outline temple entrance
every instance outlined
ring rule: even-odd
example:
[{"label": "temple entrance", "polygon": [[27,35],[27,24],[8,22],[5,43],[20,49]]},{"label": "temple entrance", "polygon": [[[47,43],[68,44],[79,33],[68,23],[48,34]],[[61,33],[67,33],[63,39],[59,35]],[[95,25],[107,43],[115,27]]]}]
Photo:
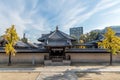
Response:
[{"label": "temple entrance", "polygon": [[49,56],[52,61],[58,61],[56,62],[61,61],[65,58],[63,57],[65,57],[64,48],[51,48],[50,55]]},{"label": "temple entrance", "polygon": [[44,56],[44,64],[47,65],[70,65],[71,63],[71,59],[70,55],[67,55],[66,57],[65,52],[65,48],[63,47],[53,47],[51,48],[50,46],[49,51],[49,55]]},{"label": "temple entrance", "polygon": [[50,54],[50,56],[64,56],[64,51],[51,51]]}]

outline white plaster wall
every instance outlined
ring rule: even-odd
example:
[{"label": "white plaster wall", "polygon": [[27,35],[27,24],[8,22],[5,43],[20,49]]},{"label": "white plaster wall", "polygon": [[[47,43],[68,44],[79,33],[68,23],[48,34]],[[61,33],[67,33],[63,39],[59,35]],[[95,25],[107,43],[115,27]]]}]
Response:
[{"label": "white plaster wall", "polygon": [[[66,55],[70,55],[71,56],[71,60],[73,63],[76,62],[109,62],[110,58],[109,54],[107,53],[66,53]],[[120,54],[118,55],[113,55],[113,62],[120,62]]]},{"label": "white plaster wall", "polygon": [[[66,55],[70,55],[71,57],[71,61],[72,63],[77,62],[109,62],[109,58],[110,58],[108,53],[66,53]],[[33,59],[35,64],[38,63],[36,64],[43,63],[44,63],[44,55],[49,55],[49,53],[17,53],[16,56],[12,56],[12,63],[31,63],[32,65]],[[8,63],[8,55],[7,55],[4,53],[0,53],[0,63]],[[120,62],[120,54],[116,55],[113,55],[113,62]]]},{"label": "white plaster wall", "polygon": [[[14,56],[12,56],[11,61],[12,59],[12,63],[32,63],[34,61],[36,63],[43,63],[44,59],[44,55],[48,55],[48,53],[18,53]],[[4,53],[0,53],[0,63],[7,63],[8,61],[8,55],[7,55]]]}]

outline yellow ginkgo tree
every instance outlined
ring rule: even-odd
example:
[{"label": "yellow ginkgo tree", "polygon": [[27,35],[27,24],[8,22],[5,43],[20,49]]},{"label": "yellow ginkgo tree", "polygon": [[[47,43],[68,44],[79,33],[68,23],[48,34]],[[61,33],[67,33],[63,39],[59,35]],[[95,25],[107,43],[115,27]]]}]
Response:
[{"label": "yellow ginkgo tree", "polygon": [[11,55],[15,56],[16,52],[16,49],[15,51],[14,47],[16,43],[19,39],[19,38],[14,25],[11,26],[11,27],[6,30],[4,37],[7,42],[7,44],[5,46],[5,51],[6,53],[9,57],[8,65],[11,65]]},{"label": "yellow ginkgo tree", "polygon": [[116,34],[114,30],[111,29],[113,28],[108,27],[106,33],[104,35],[104,40],[102,42],[98,42],[98,46],[103,48],[108,49],[108,50],[110,53],[110,65],[112,65],[112,55],[116,55],[119,50],[120,52],[120,37],[116,36],[115,34]]},{"label": "yellow ginkgo tree", "polygon": [[[80,44],[84,44],[84,41],[83,40],[79,40],[79,42]],[[85,46],[84,45],[80,45],[79,47],[80,48],[85,48]]]}]

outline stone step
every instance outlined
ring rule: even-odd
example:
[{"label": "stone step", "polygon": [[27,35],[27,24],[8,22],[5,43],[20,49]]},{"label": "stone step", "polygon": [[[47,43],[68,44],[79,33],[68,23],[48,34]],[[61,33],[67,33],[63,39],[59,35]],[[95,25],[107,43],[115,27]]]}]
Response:
[{"label": "stone step", "polygon": [[70,65],[71,63],[71,61],[69,60],[58,61],[46,60],[44,62],[45,65],[50,65],[55,66],[53,65],[58,66]]},{"label": "stone step", "polygon": [[57,66],[61,66],[64,65],[63,62],[52,62],[51,65]]}]

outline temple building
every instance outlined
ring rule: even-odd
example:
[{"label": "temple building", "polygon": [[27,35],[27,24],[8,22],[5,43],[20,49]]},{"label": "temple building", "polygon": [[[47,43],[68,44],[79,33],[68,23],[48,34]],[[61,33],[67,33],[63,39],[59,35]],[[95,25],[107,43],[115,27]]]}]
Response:
[{"label": "temple building", "polygon": [[[42,35],[39,39],[38,37],[38,41],[42,42],[41,43],[40,47],[34,44],[28,42],[18,41],[15,46],[16,52],[17,50],[16,56],[12,56],[12,62],[13,64],[22,63],[29,63],[34,65],[36,64],[53,65],[70,65],[76,63],[87,62],[92,63],[97,62],[95,63],[102,62],[109,62],[109,52],[107,50],[103,49],[96,48],[96,47],[80,49],[82,48],[76,48],[73,46],[78,46],[80,45],[75,45],[72,43],[76,40],[74,38],[63,32],[58,29],[58,27],[55,27],[57,28],[53,31],[47,34]],[[8,55],[6,55],[4,50],[4,46],[1,46],[0,49],[0,64],[4,63],[8,63]],[[120,55],[116,56],[113,56],[113,62],[119,62],[120,60]],[[1,39],[0,43],[4,43],[4,41],[5,40]],[[93,44],[89,44],[89,46],[94,46]],[[81,44],[85,46],[87,44]]]}]

